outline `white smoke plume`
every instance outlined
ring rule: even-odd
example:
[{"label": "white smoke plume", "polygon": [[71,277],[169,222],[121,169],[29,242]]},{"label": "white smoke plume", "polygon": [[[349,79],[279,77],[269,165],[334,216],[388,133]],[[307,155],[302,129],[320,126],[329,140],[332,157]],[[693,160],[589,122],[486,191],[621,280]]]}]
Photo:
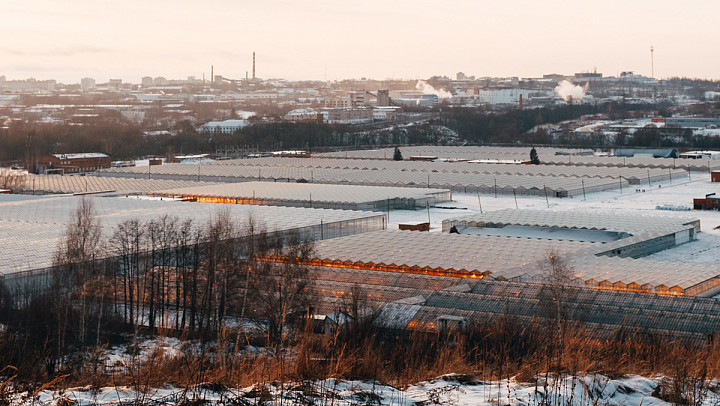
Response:
[{"label": "white smoke plume", "polygon": [[437,95],[439,99],[448,99],[452,97],[452,93],[442,90],[436,89],[425,81],[420,79],[416,85],[416,89],[421,91],[425,94],[433,94]]},{"label": "white smoke plume", "polygon": [[588,85],[582,86],[576,85],[566,80],[562,80],[554,89],[555,93],[567,102],[574,100],[579,101],[584,97],[588,87]]}]

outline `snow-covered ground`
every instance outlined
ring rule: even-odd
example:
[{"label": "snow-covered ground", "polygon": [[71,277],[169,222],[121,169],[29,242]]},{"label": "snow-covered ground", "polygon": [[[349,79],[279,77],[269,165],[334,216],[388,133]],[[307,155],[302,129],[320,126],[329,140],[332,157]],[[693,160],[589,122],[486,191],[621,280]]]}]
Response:
[{"label": "snow-covered ground", "polygon": [[[614,380],[601,375],[590,375],[578,377],[566,377],[559,380],[539,378],[536,383],[520,383],[513,379],[491,382],[474,380],[465,376],[447,375],[430,381],[417,383],[402,390],[372,382],[326,380],[322,381],[286,384],[282,387],[269,385],[264,388],[257,386],[238,389],[219,388],[215,385],[208,384],[187,388],[169,387],[140,391],[127,387],[103,388],[97,391],[86,387],[69,389],[62,392],[44,390],[31,399],[16,398],[15,404],[38,404],[51,405],[66,404],[89,405],[132,404],[179,404],[189,401],[199,404],[334,405],[341,406],[378,404],[404,406],[427,405],[475,405],[479,406],[504,405],[611,405],[646,406],[671,404],[659,398],[659,387],[663,381],[663,377],[647,378],[635,376]],[[717,382],[708,382],[707,391],[701,391],[703,397],[693,404],[704,405],[716,405],[720,400],[717,393]]]},{"label": "snow-covered ground", "polygon": [[[231,388],[209,382],[189,387],[166,385],[158,388],[117,386],[99,388],[79,387],[62,390],[43,390],[34,394],[20,393],[13,396],[10,405],[69,405],[167,404],[248,405],[255,404],[278,405],[333,405],[342,406],[375,404],[405,406],[428,405],[578,405],[671,405],[659,397],[661,392],[668,393],[670,381],[661,375],[652,377],[630,376],[614,379],[598,374],[563,376],[556,380],[553,376],[538,375],[535,382],[519,382],[515,377],[498,381],[479,381],[469,376],[452,374],[413,384],[401,389],[371,381],[324,380],[286,383],[282,386],[276,381],[264,387],[259,384],[243,388]],[[160,356],[169,359],[183,356],[183,351],[198,352],[212,343],[201,344],[197,342],[184,343],[175,338],[139,338],[131,345],[124,345],[102,350],[101,360],[105,361],[106,371],[119,373],[149,359]],[[695,405],[720,405],[720,388],[717,381],[706,381],[697,392],[703,396]],[[255,354],[261,351],[252,347],[245,350]]]}]

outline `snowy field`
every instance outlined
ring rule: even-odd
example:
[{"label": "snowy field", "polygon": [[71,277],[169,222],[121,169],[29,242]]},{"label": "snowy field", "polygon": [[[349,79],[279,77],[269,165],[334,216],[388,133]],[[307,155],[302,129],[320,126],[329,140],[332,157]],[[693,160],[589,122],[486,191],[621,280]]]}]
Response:
[{"label": "snowy field", "polygon": [[[636,186],[624,187],[622,193],[618,190],[590,193],[585,196],[547,199],[543,196],[521,196],[503,195],[479,194],[469,194],[453,193],[453,201],[439,205],[445,208],[434,207],[427,210],[410,211],[406,210],[394,210],[389,213],[389,228],[397,230],[398,224],[407,222],[428,221],[428,215],[431,223],[431,232],[441,232],[442,220],[479,213],[481,205],[483,212],[505,209],[529,209],[563,211],[568,210],[603,213],[636,213],[640,215],[648,215],[672,217],[690,217],[699,219],[701,223],[701,233],[697,234],[698,240],[646,257],[651,259],[711,263],[720,263],[720,230],[715,228],[720,227],[720,211],[692,211],[692,198],[700,198],[710,193],[717,192],[720,196],[720,183],[711,183],[708,173],[693,172],[690,178]],[[688,211],[657,210],[657,206],[688,209]]]},{"label": "snowy field", "polygon": [[[556,379],[551,375],[538,375],[534,382],[518,382],[515,377],[498,381],[479,381],[469,376],[452,374],[400,388],[364,381],[327,380],[279,383],[275,382],[262,386],[258,384],[243,388],[231,388],[211,383],[203,383],[189,387],[166,385],[160,388],[119,386],[99,388],[79,387],[62,390],[42,390],[34,394],[18,393],[9,400],[12,405],[147,405],[163,405],[189,404],[198,405],[332,405],[339,406],[362,405],[386,405],[409,406],[432,405],[565,405],[569,406],[610,405],[646,406],[671,404],[661,399],[661,393],[670,388],[668,379],[660,375],[652,377],[630,376],[614,379],[598,374],[567,376]],[[106,371],[121,372],[157,356],[158,350],[164,359],[183,357],[183,351],[200,352],[203,345],[196,342],[184,343],[175,338],[139,338],[134,345],[124,345],[101,350],[100,360],[104,362]],[[720,405],[720,387],[717,381],[708,381],[697,387],[695,405]],[[252,347],[246,350],[256,355],[262,350]]]}]

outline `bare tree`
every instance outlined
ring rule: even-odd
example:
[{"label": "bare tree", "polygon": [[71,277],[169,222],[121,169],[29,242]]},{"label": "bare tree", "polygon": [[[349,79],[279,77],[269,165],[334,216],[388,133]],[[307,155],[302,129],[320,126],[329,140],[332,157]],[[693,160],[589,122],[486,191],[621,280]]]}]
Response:
[{"label": "bare tree", "polygon": [[266,230],[263,225],[259,224],[253,212],[251,210],[246,219],[243,232],[244,236],[243,238],[244,242],[242,245],[243,250],[242,255],[245,259],[243,262],[244,274],[244,285],[243,294],[240,311],[240,318],[244,319],[246,315],[248,293],[250,285],[251,274],[258,258],[257,257],[260,252],[261,239],[266,235]]},{"label": "bare tree", "polygon": [[14,169],[6,168],[0,168],[0,188],[9,189],[15,191],[24,189],[26,184],[28,175],[24,173]]},{"label": "bare tree", "polygon": [[294,318],[299,317],[305,314],[310,303],[310,295],[312,287],[308,266],[303,265],[304,260],[309,258],[314,250],[314,243],[307,241],[301,241],[298,235],[294,234],[285,241],[277,232],[262,239],[259,248],[260,252],[255,256],[250,274],[248,294],[250,302],[255,306],[253,314],[257,314],[266,322],[267,336],[269,343],[276,344],[283,344],[287,337],[287,328]]},{"label": "bare tree", "polygon": [[546,353],[548,367],[545,373],[554,372],[553,380],[548,374],[545,379],[546,385],[553,385],[552,390],[557,391],[562,381],[561,377],[564,354],[572,317],[570,306],[572,289],[568,287],[576,278],[574,269],[568,262],[568,258],[554,249],[548,252],[545,259],[540,265],[545,285],[544,289],[540,294],[542,306],[546,312],[547,326],[547,349]]},{"label": "bare tree", "polygon": [[237,235],[231,217],[230,212],[226,206],[212,218],[206,228],[205,257],[207,281],[203,302],[207,304],[205,309],[207,321],[205,325],[217,333],[221,331],[227,310],[229,295],[237,276],[237,253],[235,247]]},{"label": "bare tree", "polygon": [[[59,355],[63,354],[66,347],[69,332],[68,328],[71,312],[77,313],[77,332],[75,339],[80,343],[86,343],[90,318],[89,311],[90,298],[86,283],[97,274],[95,259],[99,245],[101,234],[101,227],[94,208],[93,202],[86,198],[81,198],[67,226],[65,234],[58,247],[53,262],[53,269],[51,281],[54,300],[54,312],[57,319],[58,327],[57,345]],[[77,312],[73,312],[73,306],[77,302]],[[77,293],[77,301],[72,301],[73,295]]]},{"label": "bare tree", "polygon": [[547,253],[545,260],[541,264],[541,270],[543,279],[551,285],[556,286],[566,285],[572,282],[576,277],[574,268],[569,263],[567,258],[557,250],[553,249]]},{"label": "bare tree", "polygon": [[[136,298],[140,297],[136,280],[138,280],[141,273],[141,249],[145,236],[145,232],[141,224],[138,220],[130,219],[119,224],[115,227],[110,244],[115,254],[119,257],[120,266],[116,268],[114,285],[116,290],[118,285],[122,285],[122,310],[125,323],[130,323],[137,326],[136,313],[136,308],[139,307]],[[116,300],[120,297],[120,293],[116,293]]]}]

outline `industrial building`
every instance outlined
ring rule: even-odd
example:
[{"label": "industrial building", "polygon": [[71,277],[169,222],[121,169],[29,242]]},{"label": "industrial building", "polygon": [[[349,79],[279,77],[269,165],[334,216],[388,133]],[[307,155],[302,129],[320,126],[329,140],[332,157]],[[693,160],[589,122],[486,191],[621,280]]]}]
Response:
[{"label": "industrial building", "polygon": [[698,210],[720,210],[720,197],[715,193],[709,193],[711,194],[706,194],[704,198],[693,198],[693,209]]},{"label": "industrial building", "polygon": [[102,153],[74,153],[72,154],[54,154],[39,159],[36,168],[37,172],[49,174],[78,174],[92,172],[97,170],[111,167],[111,159],[109,155]]},{"label": "industrial building", "polygon": [[239,120],[233,120],[215,121],[211,121],[200,126],[199,131],[205,133],[213,133],[232,134],[249,125],[249,121],[244,119]]},{"label": "industrial building", "polygon": [[248,182],[176,188],[155,191],[149,194],[157,196],[165,196],[200,202],[301,207],[352,210],[368,210],[383,211],[399,209],[416,210],[451,200],[451,191],[441,189],[384,187],[370,186],[337,185],[279,182],[256,182]]},{"label": "industrial building", "polygon": [[679,158],[686,159],[692,159],[707,160],[720,159],[720,151],[688,151],[678,155]]},{"label": "industrial building", "polygon": [[372,109],[368,108],[335,108],[327,111],[327,115],[326,122],[330,124],[356,124],[371,123],[374,117],[374,113]]}]

